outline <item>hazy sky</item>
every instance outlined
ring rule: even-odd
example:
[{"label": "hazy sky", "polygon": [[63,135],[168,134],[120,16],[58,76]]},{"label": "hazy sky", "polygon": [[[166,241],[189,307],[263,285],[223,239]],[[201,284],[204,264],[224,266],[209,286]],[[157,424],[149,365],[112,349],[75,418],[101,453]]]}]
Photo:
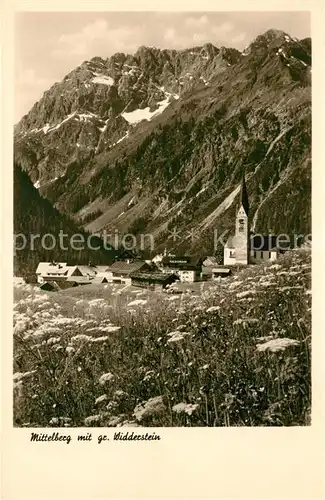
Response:
[{"label": "hazy sky", "polygon": [[310,36],[310,18],[308,12],[249,12],[184,12],[180,13],[150,12],[51,12],[22,12],[16,15],[15,32],[15,121],[19,120],[54,82],[59,81],[70,71],[84,61],[96,56],[107,57],[116,52],[134,53],[140,45],[156,46],[162,48],[185,48],[210,42],[217,46],[226,45],[241,50],[258,35],[271,28],[284,30],[292,36],[300,38]]}]

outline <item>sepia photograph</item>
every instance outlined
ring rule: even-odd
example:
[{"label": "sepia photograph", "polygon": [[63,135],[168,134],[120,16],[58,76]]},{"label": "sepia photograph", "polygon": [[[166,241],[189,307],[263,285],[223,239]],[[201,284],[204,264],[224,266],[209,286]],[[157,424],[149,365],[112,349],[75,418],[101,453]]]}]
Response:
[{"label": "sepia photograph", "polygon": [[14,241],[13,376],[13,427],[31,428],[34,441],[45,441],[57,428],[115,427],[114,439],[159,439],[153,427],[286,427],[311,425],[311,260],[312,238],[311,203],[312,163],[311,157],[312,111],[311,101],[312,51],[310,11],[220,11],[184,12],[140,12],[16,12],[14,22],[13,237]]}]

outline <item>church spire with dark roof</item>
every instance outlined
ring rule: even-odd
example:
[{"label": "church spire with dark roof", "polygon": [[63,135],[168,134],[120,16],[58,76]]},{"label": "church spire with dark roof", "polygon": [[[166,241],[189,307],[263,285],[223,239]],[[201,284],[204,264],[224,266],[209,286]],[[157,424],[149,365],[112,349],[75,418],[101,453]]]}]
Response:
[{"label": "church spire with dark roof", "polygon": [[242,179],[241,189],[240,198],[240,205],[243,206],[243,207],[248,217],[249,209],[249,204],[247,190],[245,179],[245,171],[244,171]]}]

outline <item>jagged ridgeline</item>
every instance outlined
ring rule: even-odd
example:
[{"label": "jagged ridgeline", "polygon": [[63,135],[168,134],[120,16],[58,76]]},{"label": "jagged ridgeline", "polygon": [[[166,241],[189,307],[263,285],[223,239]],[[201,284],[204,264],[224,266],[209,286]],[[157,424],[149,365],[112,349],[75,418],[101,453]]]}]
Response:
[{"label": "jagged ridgeline", "polygon": [[[15,158],[27,172],[40,193],[87,230],[92,232],[117,230],[121,233],[152,233],[157,249],[166,244],[192,253],[212,251],[214,229],[221,231],[232,228],[242,173],[245,168],[253,230],[257,232],[272,231],[276,233],[310,233],[311,227],[311,39],[298,40],[281,31],[270,30],[255,39],[243,52],[210,44],[179,51],[140,47],[134,55],[116,54],[107,59],[93,58],[71,72],[60,82],[53,85],[22,119],[15,129]],[[173,242],[168,231],[176,227],[182,237]]]},{"label": "jagged ridgeline", "polygon": [[[70,247],[66,250],[60,249],[59,240],[60,229],[69,237],[76,234],[82,234],[86,240],[88,234],[66,216],[61,214],[53,207],[49,201],[43,198],[32,184],[28,175],[18,165],[14,165],[14,230],[17,240],[17,246],[14,262],[14,271],[16,275],[35,279],[35,271],[39,261],[54,261],[75,262],[87,264],[91,262],[95,264],[109,264],[114,260],[115,250],[104,250],[101,239],[93,237],[91,244],[95,247],[100,246],[101,250],[91,250],[85,245],[85,249],[73,250],[68,243],[68,238],[64,239],[64,247]],[[57,243],[53,249],[46,250],[41,244],[41,237],[50,233],[55,237]],[[22,233],[26,238],[27,242],[24,249],[19,250],[23,245],[23,240]],[[51,240],[45,239],[45,246],[51,246]],[[32,235],[39,235],[31,244]]]}]

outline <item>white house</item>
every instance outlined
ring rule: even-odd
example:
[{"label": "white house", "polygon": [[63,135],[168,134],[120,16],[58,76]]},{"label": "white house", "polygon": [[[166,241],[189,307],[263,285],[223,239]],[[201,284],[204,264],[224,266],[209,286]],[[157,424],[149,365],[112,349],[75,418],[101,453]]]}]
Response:
[{"label": "white house", "polygon": [[37,280],[38,283],[43,283],[46,281],[53,279],[57,280],[58,279],[66,279],[68,271],[67,268],[67,263],[40,262],[36,270]]},{"label": "white house", "polygon": [[111,271],[110,272],[110,267],[107,265],[97,265],[95,268],[96,275],[95,275],[94,279],[98,280],[100,278],[105,280],[105,278],[107,282],[112,282],[112,277],[113,275]]},{"label": "white house", "polygon": [[96,276],[97,274],[97,268],[96,266],[86,265],[78,265],[78,267],[82,275],[90,280]]},{"label": "white house", "polygon": [[195,270],[178,270],[177,274],[178,274],[179,277],[181,282],[192,282],[190,283],[197,281],[199,276],[198,277],[198,272]]},{"label": "white house", "polygon": [[216,280],[218,281],[222,278],[223,278],[227,277],[231,275],[231,270],[227,268],[224,268],[220,267],[218,268],[214,268],[212,271],[212,280]]},{"label": "white house", "polygon": [[208,256],[203,260],[202,267],[202,274],[201,272],[202,277],[207,277],[205,278],[212,277],[213,273],[213,270],[219,266],[218,261],[216,257],[214,256]]},{"label": "white house", "polygon": [[117,283],[121,283],[127,285],[131,285],[131,277],[132,273],[145,272],[145,271],[149,272],[153,269],[145,262],[140,260],[138,261],[127,260],[125,261],[115,261],[107,270],[106,276],[109,282]]},{"label": "white house", "polygon": [[76,281],[88,281],[93,278],[96,274],[95,269],[88,266],[79,265],[69,266],[63,262],[58,263],[50,262],[40,262],[36,270],[37,280],[38,283],[42,283],[55,280],[56,281],[71,281],[72,279]]},{"label": "white house", "polygon": [[235,234],[228,238],[227,242],[224,248],[224,266],[241,265],[248,265],[248,264],[262,261],[271,261],[275,260],[279,257],[280,251],[278,241],[278,237],[273,235],[251,235],[249,221],[249,205],[245,177],[243,176],[241,191],[239,208],[236,215],[235,228]]},{"label": "white house", "polygon": [[173,274],[177,275],[182,282],[194,282],[199,280],[201,275],[202,267],[202,258],[193,256],[177,256],[169,254],[168,256],[164,256],[161,262],[157,264],[161,271],[162,272],[168,274]]}]

